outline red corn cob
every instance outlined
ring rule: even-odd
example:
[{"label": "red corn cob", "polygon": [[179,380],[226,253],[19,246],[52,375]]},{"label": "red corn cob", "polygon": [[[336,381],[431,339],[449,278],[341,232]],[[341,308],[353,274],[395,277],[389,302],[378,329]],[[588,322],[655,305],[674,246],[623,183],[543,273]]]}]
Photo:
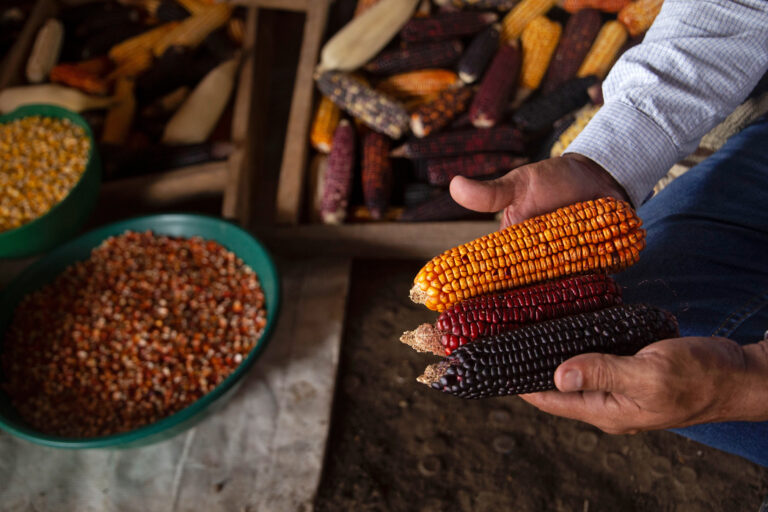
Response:
[{"label": "red corn cob", "polygon": [[464,54],[458,64],[458,73],[460,78],[464,83],[471,84],[478,80],[483,73],[496,52],[498,48],[501,29],[500,24],[494,24],[489,27],[477,35],[472,41]]},{"label": "red corn cob", "polygon": [[420,222],[441,221],[458,220],[472,218],[482,215],[465,208],[454,201],[449,192],[445,191],[426,201],[415,206],[407,208],[403,213],[399,220],[407,222]]},{"label": "red corn cob", "polygon": [[459,39],[451,39],[449,40],[410,44],[403,47],[382,52],[365,66],[365,70],[373,74],[393,74],[429,68],[449,67],[461,57],[463,45]]},{"label": "red corn cob", "polygon": [[346,217],[348,201],[352,184],[353,171],[355,160],[355,134],[353,126],[348,120],[344,119],[339,124],[335,133],[325,175],[323,199],[321,209],[323,222],[330,224],[337,224],[342,222]]},{"label": "red corn cob", "polygon": [[450,123],[453,118],[466,110],[473,93],[469,87],[454,87],[441,91],[438,96],[434,100],[421,105],[411,115],[411,129],[416,137],[423,137],[438,131]]},{"label": "red corn cob", "polygon": [[378,220],[384,216],[390,201],[392,181],[392,167],[389,155],[390,143],[387,137],[375,132],[369,132],[364,136],[363,142],[362,180],[364,201],[373,219]]},{"label": "red corn cob", "polygon": [[575,77],[581,64],[592,45],[602,25],[602,17],[596,9],[584,9],[570,16],[565,26],[562,37],[541,86],[541,94],[548,94],[552,92],[565,82]]},{"label": "red corn cob", "polygon": [[537,132],[551,128],[555,121],[587,104],[590,100],[588,89],[598,83],[597,77],[592,76],[587,77],[571,79],[552,92],[546,95],[540,95],[524,104],[513,114],[513,120],[517,127],[530,132]]},{"label": "red corn cob", "polygon": [[430,185],[446,187],[454,177],[459,175],[471,178],[478,178],[513,169],[528,162],[526,158],[506,153],[477,153],[472,155],[426,160],[426,179]]},{"label": "red corn cob", "polygon": [[511,41],[501,45],[484,77],[470,108],[470,117],[474,126],[481,128],[486,128],[496,125],[506,110],[510,97],[517,83],[521,60],[521,54],[518,41]]},{"label": "red corn cob", "polygon": [[475,34],[498,19],[498,15],[494,13],[482,12],[446,12],[434,16],[422,18],[413,18],[403,27],[400,34],[402,39],[409,42],[443,40]]},{"label": "red corn cob", "polygon": [[424,324],[414,331],[404,333],[401,340],[418,350],[450,355],[453,350],[475,340],[519,328],[525,325],[605,308],[621,304],[621,290],[611,277],[600,273],[573,277],[517,289],[500,294],[478,297],[461,302],[441,313],[434,325]]},{"label": "red corn cob", "polygon": [[525,141],[522,134],[518,129],[508,126],[499,126],[489,129],[476,129],[464,131],[441,133],[418,139],[412,139],[392,152],[390,156],[414,159],[420,159],[453,156],[482,152],[504,152],[523,153],[525,149]]}]

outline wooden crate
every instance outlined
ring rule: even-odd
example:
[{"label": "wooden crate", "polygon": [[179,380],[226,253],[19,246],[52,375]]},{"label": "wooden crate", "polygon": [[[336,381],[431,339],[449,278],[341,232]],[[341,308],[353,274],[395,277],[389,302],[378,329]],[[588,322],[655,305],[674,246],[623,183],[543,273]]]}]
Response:
[{"label": "wooden crate", "polygon": [[[234,95],[231,141],[234,145],[234,150],[227,160],[184,167],[160,173],[110,181],[102,184],[102,200],[108,204],[112,199],[121,204],[133,197],[141,197],[146,203],[159,208],[198,194],[223,194],[222,216],[236,220],[246,216],[242,194],[238,186],[250,172],[249,152],[246,142],[251,116],[254,64],[253,47],[256,33],[257,9],[249,6],[245,26],[243,59]],[[25,65],[37,32],[47,19],[56,16],[61,6],[81,3],[85,0],[36,0],[25,26],[15,45],[0,63],[0,89],[22,83]],[[242,2],[231,2],[238,5]]]}]

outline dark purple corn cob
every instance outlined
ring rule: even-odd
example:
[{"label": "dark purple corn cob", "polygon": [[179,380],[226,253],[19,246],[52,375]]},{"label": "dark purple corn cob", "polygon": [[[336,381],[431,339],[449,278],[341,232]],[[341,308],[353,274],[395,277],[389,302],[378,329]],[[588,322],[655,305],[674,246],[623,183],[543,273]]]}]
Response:
[{"label": "dark purple corn cob", "polygon": [[386,136],[371,131],[364,136],[363,143],[362,177],[363,193],[365,204],[374,220],[382,219],[390,203],[392,184],[392,167],[389,155],[390,147],[390,141]]},{"label": "dark purple corn cob", "polygon": [[555,389],[553,377],[556,369],[565,360],[580,354],[594,352],[622,355],[632,355],[647,345],[660,340],[679,336],[676,318],[669,313],[646,305],[622,305],[538,323],[478,340],[457,349],[443,362],[429,366],[418,380],[438,390],[464,398],[483,398],[537,392]]},{"label": "dark purple corn cob", "polygon": [[471,218],[479,216],[476,212],[465,208],[453,200],[449,192],[445,191],[426,201],[415,206],[407,208],[403,213],[399,219],[400,221],[411,222],[420,222],[441,221],[458,220]]},{"label": "dark purple corn cob", "polygon": [[392,152],[392,156],[413,159],[425,159],[463,155],[481,152],[504,152],[523,153],[525,149],[525,140],[520,130],[509,126],[500,126],[488,129],[475,129],[463,131],[441,133],[418,139],[412,139]]},{"label": "dark purple corn cob", "polygon": [[423,137],[440,130],[449,124],[454,118],[466,110],[473,95],[472,88],[465,87],[452,87],[441,91],[436,99],[421,105],[411,115],[411,130],[416,137]]},{"label": "dark purple corn cob", "polygon": [[572,79],[564,83],[555,91],[545,95],[540,95],[524,104],[514,112],[512,119],[516,126],[527,132],[539,132],[551,128],[555,121],[585,105],[590,102],[589,88],[598,83],[597,77],[592,76]]},{"label": "dark purple corn cob", "polygon": [[567,21],[560,41],[541,85],[541,94],[548,94],[554,91],[562,84],[575,77],[580,66],[592,45],[602,25],[602,16],[596,9],[583,9],[571,15]]},{"label": "dark purple corn cob", "polygon": [[483,78],[479,89],[470,108],[470,118],[474,126],[481,128],[488,128],[496,125],[502,118],[508,106],[511,94],[516,88],[522,58],[519,43],[515,40],[501,45],[493,59],[492,63]]},{"label": "dark purple corn cob", "polygon": [[471,178],[478,178],[492,175],[502,171],[507,171],[527,163],[527,158],[505,153],[478,153],[469,155],[455,157],[432,159],[426,161],[426,179],[430,185],[446,187],[454,177],[459,175]]},{"label": "dark purple corn cob", "polygon": [[452,6],[459,9],[465,9],[469,8],[480,9],[495,9],[501,11],[508,11],[512,9],[519,0],[435,0],[436,4],[441,7],[445,7]]},{"label": "dark purple corn cob", "polygon": [[372,74],[381,75],[394,74],[422,69],[448,67],[454,64],[462,56],[463,44],[457,39],[409,44],[402,47],[384,51],[365,65],[364,69]]},{"label": "dark purple corn cob", "polygon": [[477,35],[472,41],[460,59],[457,68],[460,79],[465,83],[470,84],[476,82],[483,74],[486,68],[497,51],[499,44],[500,32],[501,28],[499,24],[494,24]]},{"label": "dark purple corn cob", "polygon": [[339,124],[334,134],[333,142],[327,165],[325,176],[323,198],[321,206],[321,215],[324,223],[337,224],[343,222],[346,217],[348,202],[352,184],[353,172],[355,161],[355,131],[353,125],[344,118]]},{"label": "dark purple corn cob", "polygon": [[498,20],[498,14],[486,12],[444,12],[434,16],[419,18],[412,18],[402,29],[400,34],[402,39],[407,42],[432,41],[448,39],[475,34],[490,24]]}]

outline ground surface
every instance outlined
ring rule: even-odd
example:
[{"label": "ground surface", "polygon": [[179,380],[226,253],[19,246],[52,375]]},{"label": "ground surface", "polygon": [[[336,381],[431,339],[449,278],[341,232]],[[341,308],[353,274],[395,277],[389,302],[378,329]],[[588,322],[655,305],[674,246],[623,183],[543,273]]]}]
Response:
[{"label": "ground surface", "polygon": [[355,264],[332,425],[323,479],[316,504],[318,511],[517,511],[757,511],[768,490],[768,471],[747,461],[686,440],[668,432],[645,433],[634,436],[610,436],[582,423],[547,416],[516,398],[465,401],[433,391],[414,381],[425,365],[437,358],[418,354],[397,340],[402,331],[435,319],[435,314],[409,302],[406,292],[419,263],[360,262]]}]

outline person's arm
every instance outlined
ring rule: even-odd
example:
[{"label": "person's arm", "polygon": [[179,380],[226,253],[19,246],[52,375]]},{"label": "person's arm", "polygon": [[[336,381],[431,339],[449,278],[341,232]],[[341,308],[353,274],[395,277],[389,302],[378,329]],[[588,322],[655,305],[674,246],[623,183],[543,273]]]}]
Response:
[{"label": "person's arm", "polygon": [[745,99],[768,68],[768,0],[665,0],[661,12],[641,43],[625,53],[612,69],[603,86],[605,104],[565,152],[585,156],[607,170],[625,190],[636,207],[648,196],[656,182],[680,159],[693,151],[703,135],[721,121]]}]

